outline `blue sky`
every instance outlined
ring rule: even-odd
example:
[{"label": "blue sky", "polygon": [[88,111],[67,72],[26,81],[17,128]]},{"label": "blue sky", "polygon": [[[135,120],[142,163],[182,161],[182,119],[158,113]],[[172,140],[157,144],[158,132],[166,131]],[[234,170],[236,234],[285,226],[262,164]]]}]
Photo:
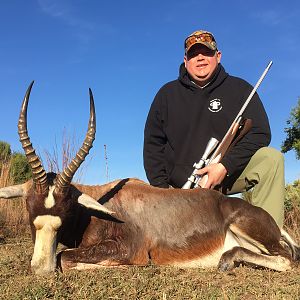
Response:
[{"label": "blue sky", "polygon": [[[300,67],[299,51],[300,43],[300,1],[230,1],[158,0],[147,1],[53,0],[12,0],[0,2],[0,81],[1,85],[0,92],[1,111],[0,139],[8,142],[14,151],[22,151],[17,134],[17,123],[20,106],[29,82],[35,80],[28,112],[28,128],[32,143],[45,162],[45,150],[51,152],[55,146],[61,144],[64,131],[81,145],[86,132],[89,112],[88,87],[94,92],[97,116],[97,134],[93,149],[83,168],[83,182],[94,184],[107,182],[106,164],[108,168],[108,180],[135,176],[146,180],[142,159],[143,132],[145,120],[153,98],[160,87],[167,82],[177,78],[179,66],[183,59],[183,42],[186,36],[198,29],[206,29],[214,33],[222,54],[222,64],[230,74],[243,78],[254,85],[269,61],[273,59],[273,66],[258,91],[268,114],[273,135],[271,145],[278,149],[285,137],[284,129],[292,107],[296,106],[299,95]],[[291,182],[300,177],[300,162],[296,160],[294,152],[285,154],[286,170],[286,181]],[[107,160],[105,160],[104,144],[107,148]]]}]

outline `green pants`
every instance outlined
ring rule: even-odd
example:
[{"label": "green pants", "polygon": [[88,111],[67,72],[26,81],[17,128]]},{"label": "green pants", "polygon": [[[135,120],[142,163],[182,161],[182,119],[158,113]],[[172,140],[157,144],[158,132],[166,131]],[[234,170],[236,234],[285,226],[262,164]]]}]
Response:
[{"label": "green pants", "polygon": [[282,228],[284,219],[284,196],[285,192],[284,169],[284,159],[282,154],[278,151],[269,147],[265,147],[260,149],[255,153],[242,173],[234,183],[228,194],[233,194],[246,191],[252,189],[251,204],[261,207],[269,213],[274,219],[280,228]]}]

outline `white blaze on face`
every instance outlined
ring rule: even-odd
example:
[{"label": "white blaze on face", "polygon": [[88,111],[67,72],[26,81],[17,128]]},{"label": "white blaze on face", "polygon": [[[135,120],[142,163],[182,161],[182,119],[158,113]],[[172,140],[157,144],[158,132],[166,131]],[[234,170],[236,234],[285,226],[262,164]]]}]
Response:
[{"label": "white blaze on face", "polygon": [[57,240],[56,242],[57,235],[57,231],[62,223],[60,217],[56,216],[46,215],[36,217],[33,223],[36,229],[36,236],[33,256],[31,262],[31,267],[35,274],[46,274],[54,271],[56,267],[56,250]]},{"label": "white blaze on face", "polygon": [[50,188],[49,186],[49,191],[48,195],[45,199],[44,202],[45,208],[49,208],[48,209],[52,208],[55,204],[55,200],[53,194],[53,192],[55,188],[55,186],[51,186]]}]

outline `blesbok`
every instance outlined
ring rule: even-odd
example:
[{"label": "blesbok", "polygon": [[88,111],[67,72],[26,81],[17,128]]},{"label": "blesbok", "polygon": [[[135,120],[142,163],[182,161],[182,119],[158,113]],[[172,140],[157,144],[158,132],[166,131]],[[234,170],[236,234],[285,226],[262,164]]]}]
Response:
[{"label": "blesbok", "polygon": [[[75,173],[91,149],[95,136],[96,122],[93,96],[90,89],[90,114],[87,134],[83,144],[73,160],[60,174],[46,173],[30,141],[27,130],[27,108],[30,94],[33,83],[31,83],[24,97],[19,119],[18,128],[21,143],[32,170],[33,179],[23,184],[0,189],[0,198],[25,197],[34,244],[34,250],[31,262],[32,271],[38,274],[46,274],[54,271],[58,265],[62,270],[71,269],[82,269],[107,266],[130,265],[145,265],[151,263],[158,265],[170,265],[182,267],[217,267],[221,270],[230,270],[240,264],[264,267],[279,271],[289,270],[295,261],[299,259],[299,248],[286,232],[279,229],[272,217],[262,209],[251,205],[238,198],[229,198],[215,190],[199,189],[186,190],[180,189],[163,189],[153,187],[137,179],[124,179],[98,186],[79,185],[71,182]],[[63,243],[67,248],[56,255],[57,243]]]}]

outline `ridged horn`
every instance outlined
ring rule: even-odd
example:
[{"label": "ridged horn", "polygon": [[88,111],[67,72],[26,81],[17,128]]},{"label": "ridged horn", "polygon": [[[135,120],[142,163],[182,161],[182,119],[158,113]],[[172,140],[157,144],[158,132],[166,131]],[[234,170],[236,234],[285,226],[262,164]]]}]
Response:
[{"label": "ridged horn", "polygon": [[30,95],[31,91],[34,81],[32,81],[27,90],[23,101],[20,113],[18,124],[18,129],[19,139],[21,143],[27,159],[32,171],[34,186],[35,191],[38,193],[47,193],[48,189],[47,175],[38,156],[36,155],[35,150],[32,146],[32,144],[28,135],[27,126],[27,109]]},{"label": "ridged horn", "polygon": [[63,195],[67,193],[71,183],[73,177],[78,169],[85,159],[93,145],[93,142],[95,138],[96,128],[96,120],[94,100],[93,95],[91,89],[89,89],[90,101],[90,115],[87,134],[83,143],[76,155],[69,164],[63,171],[62,173],[57,176],[54,193],[57,194],[63,194]]}]

